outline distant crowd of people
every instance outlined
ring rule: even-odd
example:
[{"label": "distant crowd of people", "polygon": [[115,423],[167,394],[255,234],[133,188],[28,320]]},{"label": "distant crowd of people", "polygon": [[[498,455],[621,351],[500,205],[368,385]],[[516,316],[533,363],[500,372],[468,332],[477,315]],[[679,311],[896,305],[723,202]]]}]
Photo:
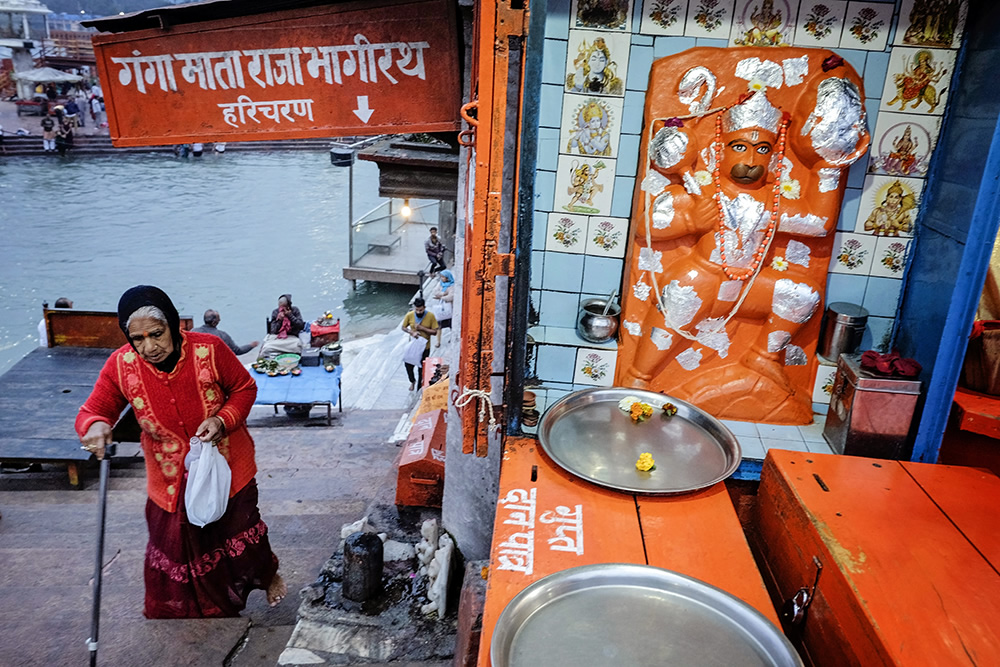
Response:
[{"label": "distant crowd of people", "polygon": [[68,98],[64,104],[53,104],[60,94],[54,84],[50,83],[46,86],[36,86],[36,95],[44,94],[49,100],[45,114],[40,123],[44,152],[64,155],[74,146],[74,129],[86,127],[86,117],[88,113],[95,128],[104,124],[102,115],[105,111],[102,89],[96,83],[87,90],[83,88],[69,89],[64,93]]}]

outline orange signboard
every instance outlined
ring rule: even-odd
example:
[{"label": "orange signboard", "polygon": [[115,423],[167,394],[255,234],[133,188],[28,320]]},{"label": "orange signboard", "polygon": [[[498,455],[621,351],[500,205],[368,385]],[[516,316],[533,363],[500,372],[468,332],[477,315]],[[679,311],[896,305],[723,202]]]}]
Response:
[{"label": "orange signboard", "polygon": [[117,146],[145,146],[207,141],[243,141],[412,132],[457,131],[462,87],[459,81],[457,30],[452,4],[447,0],[420,0],[397,2],[359,2],[180,25],[163,30],[157,29],[96,35],[93,39],[113,143]]}]

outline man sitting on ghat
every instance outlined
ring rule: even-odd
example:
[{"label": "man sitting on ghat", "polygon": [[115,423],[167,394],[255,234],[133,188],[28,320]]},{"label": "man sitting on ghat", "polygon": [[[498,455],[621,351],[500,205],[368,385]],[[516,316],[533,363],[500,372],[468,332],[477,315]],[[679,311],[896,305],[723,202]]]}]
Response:
[{"label": "man sitting on ghat", "polygon": [[205,310],[204,317],[204,325],[192,330],[196,332],[212,334],[218,337],[238,356],[246,353],[255,348],[260,342],[255,340],[243,346],[237,345],[229,334],[217,328],[221,319],[219,313],[213,309]]}]

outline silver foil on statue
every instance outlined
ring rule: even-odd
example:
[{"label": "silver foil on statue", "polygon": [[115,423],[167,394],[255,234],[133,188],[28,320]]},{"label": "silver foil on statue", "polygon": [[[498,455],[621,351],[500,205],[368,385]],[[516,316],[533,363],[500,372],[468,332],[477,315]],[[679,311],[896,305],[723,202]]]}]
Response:
[{"label": "silver foil on statue", "polygon": [[779,352],[787,346],[791,339],[791,333],[786,331],[779,331],[781,330],[769,333],[767,339],[767,352],[772,353]]},{"label": "silver foil on statue", "polygon": [[678,363],[684,370],[691,371],[697,369],[700,365],[702,358],[702,354],[700,350],[690,348],[677,355],[676,359]]},{"label": "silver foil on statue", "polygon": [[701,160],[705,166],[705,170],[710,172],[714,171],[716,163],[715,149],[710,144],[710,146],[703,148],[700,153]]},{"label": "silver foil on statue", "polygon": [[829,192],[837,189],[839,185],[840,175],[842,170],[838,167],[825,167],[818,170],[818,178],[819,176],[818,186],[819,192]]},{"label": "silver foil on statue", "polygon": [[630,334],[634,336],[640,336],[642,329],[640,323],[628,320],[624,320],[623,325],[624,329]]},{"label": "silver foil on statue", "polygon": [[717,297],[718,301],[729,302],[733,302],[737,300],[743,287],[743,282],[736,280],[729,280],[721,282]]},{"label": "silver foil on statue", "polygon": [[647,284],[640,278],[638,282],[633,287],[633,293],[635,297],[643,301],[647,300],[652,287],[648,284]]},{"label": "silver foil on statue", "polygon": [[665,311],[664,315],[666,323],[672,328],[677,329],[688,325],[693,319],[703,302],[696,292],[693,286],[681,286],[678,280],[674,280],[663,288],[663,304]]},{"label": "silver foil on statue", "polygon": [[817,237],[823,237],[827,235],[826,225],[827,219],[824,217],[819,217],[812,214],[790,215],[782,212],[779,222],[778,231],[802,236]]},{"label": "silver foil on statue", "polygon": [[[710,108],[716,93],[717,79],[713,72],[704,66],[697,66],[688,70],[682,77],[678,85],[678,98],[681,103],[687,105],[690,113],[701,116]],[[705,94],[700,94],[704,86]]]},{"label": "silver foil on statue", "polygon": [[800,56],[802,57],[786,59],[782,61],[782,65],[784,73],[784,81],[786,86],[792,86],[799,85],[808,73],[808,56]]},{"label": "silver foil on statue", "polygon": [[753,128],[759,128],[777,134],[782,115],[781,111],[771,104],[766,95],[766,91],[761,90],[754,94],[750,99],[743,103],[735,106],[723,113],[723,129],[726,133]]},{"label": "silver foil on statue", "polygon": [[779,161],[777,153],[773,153],[770,161],[769,162],[768,170],[775,175],[776,180],[781,180],[790,177],[792,167],[793,167],[791,160],[785,156]]},{"label": "silver foil on statue", "polygon": [[785,349],[785,366],[800,366],[805,365],[809,362],[806,353],[800,346],[794,345],[788,345]]},{"label": "silver foil on statue", "polygon": [[762,61],[758,58],[749,58],[738,62],[736,67],[735,74],[736,77],[749,81],[756,78],[769,88],[779,88],[783,85],[784,75],[782,66],[773,61],[767,60]]},{"label": "silver foil on statue", "polygon": [[772,310],[776,316],[794,323],[804,323],[810,319],[818,306],[820,298],[819,294],[812,287],[805,283],[797,283],[790,279],[780,279],[775,282],[772,304]]},{"label": "silver foil on statue", "polygon": [[706,347],[717,351],[720,358],[727,358],[730,345],[730,339],[724,325],[724,318],[708,318],[697,324],[695,328],[699,331],[696,335],[696,341]]},{"label": "silver foil on statue", "polygon": [[667,169],[679,163],[688,147],[689,139],[686,133],[675,127],[662,127],[654,136],[649,143],[648,154],[649,160],[662,169]]},{"label": "silver foil on statue", "polygon": [[674,206],[674,199],[672,193],[668,191],[657,196],[653,203],[651,217],[653,229],[664,229],[670,226],[674,218],[675,213]]},{"label": "silver foil on statue", "polygon": [[653,250],[649,248],[641,248],[639,253],[638,266],[639,270],[650,271],[657,273],[662,272],[662,252]]},{"label": "silver foil on statue", "polygon": [[672,344],[673,336],[672,334],[661,328],[653,327],[650,334],[650,339],[658,350],[668,350]]},{"label": "silver foil on statue", "polygon": [[865,127],[865,112],[862,104],[860,91],[854,83],[845,79],[833,77],[824,80],[818,85],[816,106],[810,115],[802,130],[803,135],[810,134],[813,147],[819,155],[830,163],[843,166],[855,161],[858,156],[853,156]]},{"label": "silver foil on statue", "polygon": [[790,240],[787,246],[785,254],[785,259],[791,263],[800,265],[804,267],[808,267],[810,262],[811,250],[809,246],[798,241],[794,240]]},{"label": "silver foil on statue", "polygon": [[701,195],[702,193],[701,187],[694,176],[690,171],[685,171],[682,175],[683,184],[686,191],[692,195]]},{"label": "silver foil on statue", "polygon": [[641,184],[641,189],[646,192],[652,195],[656,195],[658,193],[670,184],[670,181],[665,177],[654,170],[650,170],[644,178]]},{"label": "silver foil on statue", "polygon": [[722,197],[725,228],[723,236],[725,244],[725,255],[727,263],[730,267],[745,268],[752,264],[755,250],[761,243],[770,217],[770,212],[766,210],[764,204],[746,193],[741,193],[731,200],[723,194]]},{"label": "silver foil on statue", "polygon": [[721,265],[722,261],[720,249],[720,234],[716,231],[713,235],[713,239],[715,244],[710,254],[709,261],[717,265]]}]

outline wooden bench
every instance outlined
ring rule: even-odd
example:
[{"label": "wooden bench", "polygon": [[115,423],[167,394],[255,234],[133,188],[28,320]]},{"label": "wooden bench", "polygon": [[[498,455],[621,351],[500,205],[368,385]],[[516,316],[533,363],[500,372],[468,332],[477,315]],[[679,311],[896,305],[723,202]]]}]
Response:
[{"label": "wooden bench", "polygon": [[[525,587],[547,575],[576,566],[600,563],[629,563],[653,565],[691,576],[727,591],[754,607],[777,626],[778,621],[723,482],[691,494],[654,497],[614,492],[576,478],[551,462],[534,439],[507,439],[501,468],[499,500],[495,521],[478,660],[479,667],[490,667],[490,643],[498,617],[511,599]],[[565,542],[555,551],[548,540],[555,536],[553,524],[538,520],[531,529],[510,522],[511,512],[504,505],[531,498],[537,518],[561,506],[578,509],[582,524],[569,552]],[[513,550],[510,544],[528,545],[529,549]]]},{"label": "wooden bench", "polygon": [[392,234],[385,234],[368,239],[367,246],[369,252],[376,249],[384,251],[386,254],[390,254],[393,247],[401,244],[401,236]]},{"label": "wooden bench", "polygon": [[[66,464],[71,486],[79,488],[80,464],[92,459],[92,454],[82,450],[74,429],[74,422],[79,409],[91,392],[103,365],[114,349],[125,343],[115,312],[66,309],[43,309],[49,346],[34,349],[0,377],[0,462],[11,464],[48,463]],[[138,442],[140,429],[128,408],[115,427],[113,437],[120,442]],[[191,329],[192,317],[181,316],[181,328]],[[123,456],[125,451],[119,447],[118,455]]]},{"label": "wooden bench", "polygon": [[1000,477],[972,468],[773,450],[765,458],[757,499],[757,528],[754,541],[777,604],[816,582],[815,595],[800,626],[788,632],[813,665],[847,666],[914,665],[1000,665]]}]

